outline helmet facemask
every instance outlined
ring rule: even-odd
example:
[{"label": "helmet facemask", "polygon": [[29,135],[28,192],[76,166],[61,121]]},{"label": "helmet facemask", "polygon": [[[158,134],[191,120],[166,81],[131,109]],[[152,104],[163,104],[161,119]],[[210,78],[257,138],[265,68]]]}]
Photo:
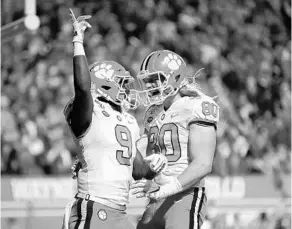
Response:
[{"label": "helmet facemask", "polygon": [[119,94],[125,96],[121,102],[122,105],[125,110],[134,109],[135,109],[140,105],[139,100],[139,93],[135,88],[135,82],[134,78],[130,77],[130,78],[124,80],[122,84],[120,85],[121,89]]},{"label": "helmet facemask", "polygon": [[155,104],[160,104],[168,97],[172,95],[174,95],[176,90],[170,85],[168,85],[168,80],[170,76],[167,76],[164,72],[160,71],[154,72],[155,73],[150,73],[147,71],[141,71],[138,75],[137,77],[141,88],[141,92],[139,94],[139,98],[142,103],[146,106],[152,105]]}]

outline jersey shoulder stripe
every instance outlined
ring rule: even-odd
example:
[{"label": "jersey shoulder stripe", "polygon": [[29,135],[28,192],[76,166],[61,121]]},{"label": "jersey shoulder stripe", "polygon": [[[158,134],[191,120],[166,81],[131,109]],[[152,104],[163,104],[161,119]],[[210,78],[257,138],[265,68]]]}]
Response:
[{"label": "jersey shoulder stripe", "polygon": [[176,105],[175,103],[175,111],[176,111],[181,114],[182,118],[186,121],[187,126],[188,126],[192,123],[196,122],[209,123],[217,125],[217,123],[219,120],[219,107],[217,103],[210,97],[203,94],[198,95],[200,96],[193,97],[189,97],[187,96],[180,99]]}]

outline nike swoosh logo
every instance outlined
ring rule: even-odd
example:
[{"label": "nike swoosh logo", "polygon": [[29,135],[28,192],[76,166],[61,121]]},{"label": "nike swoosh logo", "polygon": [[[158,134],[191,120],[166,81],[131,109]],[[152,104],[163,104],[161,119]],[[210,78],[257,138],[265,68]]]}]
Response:
[{"label": "nike swoosh logo", "polygon": [[173,118],[179,115],[178,113],[174,113],[176,114],[172,114],[171,117],[172,118]]}]

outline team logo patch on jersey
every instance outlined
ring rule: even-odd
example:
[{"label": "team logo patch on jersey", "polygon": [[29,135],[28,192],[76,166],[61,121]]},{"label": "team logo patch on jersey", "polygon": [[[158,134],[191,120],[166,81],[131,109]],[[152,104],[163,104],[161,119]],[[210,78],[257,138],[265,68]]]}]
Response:
[{"label": "team logo patch on jersey", "polygon": [[171,118],[173,118],[179,115],[178,113],[173,113],[172,115],[171,113]]},{"label": "team logo patch on jersey", "polygon": [[153,121],[153,117],[149,117],[147,120],[147,123],[151,123]]},{"label": "team logo patch on jersey", "polygon": [[109,113],[103,110],[102,112],[104,116],[109,117],[111,115]]},{"label": "team logo patch on jersey", "polygon": [[107,214],[105,210],[104,209],[100,209],[102,210],[99,210],[97,214],[100,220],[101,219],[103,221],[105,221],[107,218]]},{"label": "team logo patch on jersey", "polygon": [[95,98],[95,101],[98,106],[103,109],[105,108],[103,104],[97,99],[99,98]]}]

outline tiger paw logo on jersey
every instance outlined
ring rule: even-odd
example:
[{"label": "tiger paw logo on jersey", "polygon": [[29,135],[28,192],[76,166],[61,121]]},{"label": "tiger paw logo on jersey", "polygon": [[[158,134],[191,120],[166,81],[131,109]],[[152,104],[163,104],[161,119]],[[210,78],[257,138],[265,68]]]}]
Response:
[{"label": "tiger paw logo on jersey", "polygon": [[105,117],[109,117],[110,115],[107,111],[103,110],[102,113]]},{"label": "tiger paw logo on jersey", "polygon": [[167,64],[167,65],[172,71],[177,70],[178,70],[182,63],[182,62],[177,55],[174,55],[170,53],[164,58],[163,63],[163,64]]},{"label": "tiger paw logo on jersey", "polygon": [[151,115],[147,120],[147,122],[148,124],[152,122],[153,121],[153,117]]},{"label": "tiger paw logo on jersey", "polygon": [[105,221],[107,218],[107,214],[105,210],[104,209],[100,209],[102,210],[99,210],[97,214],[100,220],[101,219],[103,221]]},{"label": "tiger paw logo on jersey", "polygon": [[95,71],[95,76],[98,78],[102,79],[106,79],[111,80],[113,77],[114,73],[114,69],[112,69],[112,65],[103,63],[103,64],[95,66],[93,69],[94,73]]}]

